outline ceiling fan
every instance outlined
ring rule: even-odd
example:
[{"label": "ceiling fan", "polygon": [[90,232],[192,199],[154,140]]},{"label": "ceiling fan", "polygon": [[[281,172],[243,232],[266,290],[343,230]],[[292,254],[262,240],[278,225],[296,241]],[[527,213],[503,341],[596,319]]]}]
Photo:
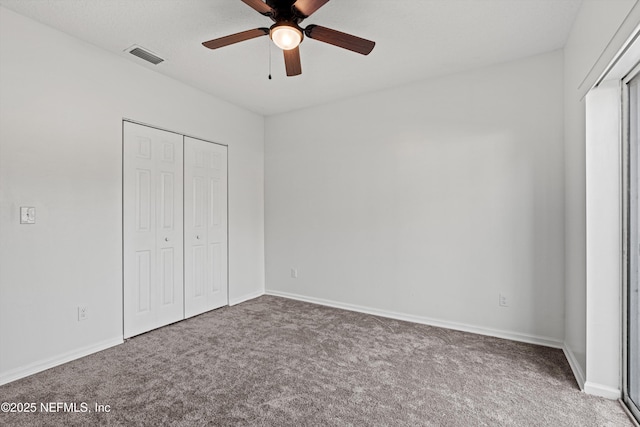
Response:
[{"label": "ceiling fan", "polygon": [[283,50],[287,76],[293,76],[300,75],[302,71],[300,59],[299,46],[305,35],[310,38],[359,53],[367,56],[375,46],[375,42],[328,28],[316,25],[309,25],[303,29],[299,25],[302,21],[310,16],[330,0],[265,0],[240,0],[261,14],[268,17],[276,23],[269,28],[263,27],[245,31],[201,43],[209,49],[216,49],[247,40],[262,36],[269,35],[275,44]]}]

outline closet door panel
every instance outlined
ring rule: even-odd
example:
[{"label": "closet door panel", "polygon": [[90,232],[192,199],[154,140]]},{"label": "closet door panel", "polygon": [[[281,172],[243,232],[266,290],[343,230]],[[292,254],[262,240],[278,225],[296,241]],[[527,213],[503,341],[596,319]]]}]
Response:
[{"label": "closet door panel", "polygon": [[183,137],[179,135],[124,121],[123,162],[123,238],[124,274],[124,337],[128,338],[184,318],[183,299],[183,210],[182,204],[183,192]]},{"label": "closet door panel", "polygon": [[186,185],[185,198],[185,266],[185,316],[190,317],[228,304],[227,269],[227,147],[191,138],[185,137],[185,181]]}]

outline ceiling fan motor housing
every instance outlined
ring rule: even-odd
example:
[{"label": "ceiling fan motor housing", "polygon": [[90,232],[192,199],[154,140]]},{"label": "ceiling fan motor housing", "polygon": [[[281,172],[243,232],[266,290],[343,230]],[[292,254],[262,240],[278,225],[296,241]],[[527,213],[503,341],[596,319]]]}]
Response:
[{"label": "ceiling fan motor housing", "polygon": [[288,21],[296,23],[296,24],[302,21],[305,17],[298,14],[293,6],[296,0],[267,0],[266,3],[271,7],[273,11],[270,15],[271,19],[276,22],[283,21]]}]

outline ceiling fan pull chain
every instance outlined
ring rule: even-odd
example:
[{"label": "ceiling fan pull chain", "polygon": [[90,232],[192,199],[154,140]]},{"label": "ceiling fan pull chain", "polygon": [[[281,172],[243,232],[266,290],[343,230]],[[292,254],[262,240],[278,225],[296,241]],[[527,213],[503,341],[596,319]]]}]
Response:
[{"label": "ceiling fan pull chain", "polygon": [[269,72],[268,79],[270,80],[272,79],[271,68],[271,41],[269,38],[268,42],[269,60]]}]

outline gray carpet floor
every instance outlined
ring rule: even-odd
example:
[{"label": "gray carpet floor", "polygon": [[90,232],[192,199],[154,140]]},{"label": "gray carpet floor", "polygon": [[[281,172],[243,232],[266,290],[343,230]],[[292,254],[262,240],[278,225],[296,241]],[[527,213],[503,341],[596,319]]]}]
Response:
[{"label": "gray carpet floor", "polygon": [[[227,307],[135,337],[124,344],[54,368],[0,387],[0,402],[75,402],[81,411],[83,401],[91,412],[32,413],[28,414],[0,413],[0,426],[90,425],[199,426],[628,426],[633,426],[618,402],[590,396],[580,392],[561,350],[394,320],[268,296],[264,296],[233,307]],[[95,413],[95,403],[111,406],[109,413]]]}]

